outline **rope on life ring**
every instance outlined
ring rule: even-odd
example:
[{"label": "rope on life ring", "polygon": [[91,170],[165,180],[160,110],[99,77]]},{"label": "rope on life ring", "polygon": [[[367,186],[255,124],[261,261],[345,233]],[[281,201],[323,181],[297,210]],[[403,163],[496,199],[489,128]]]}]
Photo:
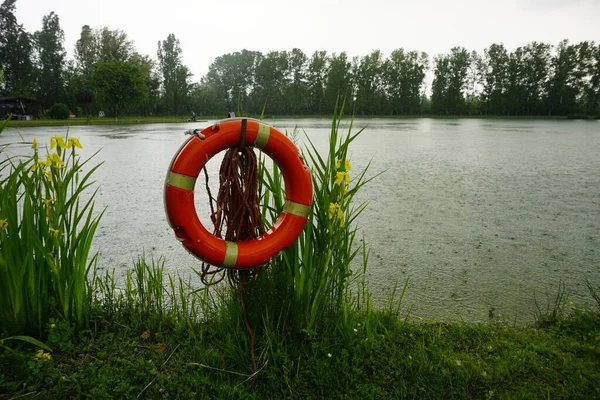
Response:
[{"label": "rope on life ring", "polygon": [[[176,236],[188,251],[209,264],[232,269],[243,269],[255,267],[266,263],[283,249],[290,246],[300,234],[307,220],[312,202],[312,185],[310,173],[296,146],[280,131],[255,119],[238,118],[221,121],[196,133],[184,143],[172,160],[165,182],[165,207],[168,221]],[[242,139],[245,145],[256,147],[270,157],[280,169],[285,185],[285,204],[281,213],[270,229],[255,239],[235,242],[223,240],[210,233],[199,220],[194,203],[194,187],[201,170],[210,159],[221,151],[239,146]]]}]

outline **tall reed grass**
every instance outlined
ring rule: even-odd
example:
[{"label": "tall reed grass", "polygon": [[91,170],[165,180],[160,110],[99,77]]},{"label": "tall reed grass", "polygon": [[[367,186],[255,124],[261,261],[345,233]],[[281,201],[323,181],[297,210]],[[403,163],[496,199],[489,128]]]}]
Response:
[{"label": "tall reed grass", "polygon": [[42,157],[36,138],[31,144],[33,154],[16,157],[1,158],[0,170],[8,174],[0,178],[0,332],[11,333],[40,333],[51,316],[58,317],[81,329],[87,327],[90,311],[92,289],[89,277],[96,259],[96,255],[90,255],[91,244],[102,213],[94,213],[94,192],[83,202],[81,194],[93,184],[91,177],[99,165],[89,167],[90,158],[81,162],[76,150],[82,147],[77,138],[53,136]]},{"label": "tall reed grass", "polygon": [[[351,120],[346,131],[342,131],[343,108],[333,116],[327,152],[322,154],[310,140],[302,153],[311,170],[313,182],[313,205],[304,230],[296,242],[279,254],[248,288],[245,298],[248,304],[248,312],[255,325],[293,332],[304,332],[311,336],[322,328],[333,328],[345,333],[352,331],[348,317],[351,310],[368,309],[371,301],[365,282],[365,269],[368,258],[366,246],[357,239],[358,228],[356,220],[367,204],[354,204],[354,196],[369,180],[366,176],[368,166],[361,171],[353,172],[349,152],[350,144],[362,133],[363,129],[354,132]],[[262,214],[267,225],[274,221],[283,208],[285,197],[282,177],[277,167],[261,158],[259,172]],[[352,265],[360,265],[354,260],[362,252],[363,267],[352,271]]]}]

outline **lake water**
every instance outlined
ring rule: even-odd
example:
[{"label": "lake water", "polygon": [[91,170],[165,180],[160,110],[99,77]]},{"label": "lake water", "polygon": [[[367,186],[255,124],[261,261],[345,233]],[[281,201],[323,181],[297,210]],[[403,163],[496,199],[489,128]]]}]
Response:
[{"label": "lake water", "polygon": [[[592,305],[583,279],[600,286],[600,121],[525,121],[464,119],[448,120],[421,119],[395,120],[380,119],[364,120],[354,120],[355,127],[367,127],[351,148],[350,156],[354,175],[371,161],[369,176],[383,172],[358,195],[357,201],[369,201],[369,206],[358,221],[370,250],[368,277],[370,288],[381,304],[395,280],[401,283],[410,278],[405,302],[415,316],[440,320],[485,321],[491,312],[497,317],[524,323],[533,319],[536,298],[542,304],[557,293],[559,282],[564,282],[570,299],[577,305]],[[167,269],[187,272],[200,264],[176,240],[166,220],[163,204],[164,179],[171,159],[185,139],[183,131],[190,128],[204,128],[214,122],[103,127],[70,127],[68,135],[79,137],[84,147],[80,154],[85,158],[101,148],[97,161],[104,161],[95,178],[99,186],[97,206],[107,208],[94,244],[100,252],[100,267],[125,271],[144,250],[146,255],[165,256]],[[320,150],[326,148],[330,121],[317,119],[301,120],[265,120],[280,129],[291,131],[298,127],[300,145],[307,134]],[[48,142],[49,135],[65,135],[66,127],[50,128],[8,128],[0,138],[0,144],[21,139]],[[200,212],[206,212],[204,186],[199,184],[196,190]],[[218,159],[209,163],[213,185],[217,182]],[[18,146],[9,151],[16,154],[28,147]]]}]

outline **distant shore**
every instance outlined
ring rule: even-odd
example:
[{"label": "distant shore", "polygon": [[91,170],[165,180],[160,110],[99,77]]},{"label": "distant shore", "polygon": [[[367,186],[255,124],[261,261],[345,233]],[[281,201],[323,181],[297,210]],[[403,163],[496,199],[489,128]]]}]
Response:
[{"label": "distant shore", "polygon": [[[8,127],[35,127],[58,126],[112,125],[152,124],[157,123],[189,123],[193,122],[200,123],[210,120],[226,118],[223,116],[205,116],[192,122],[189,118],[177,117],[145,116],[141,117],[134,117],[110,118],[111,117],[100,118],[73,118],[68,120],[48,119],[41,119],[25,121],[23,120],[12,120],[8,122]],[[435,119],[486,119],[509,120],[554,120],[585,119],[583,118],[571,118],[567,116],[502,116],[468,115],[447,116],[437,115],[375,115],[371,116],[363,115],[355,115],[354,119],[422,119],[426,118]],[[267,115],[262,118],[270,120],[285,119],[331,118],[331,115]],[[593,116],[587,120],[594,121]],[[248,116],[254,118],[259,116]],[[597,116],[595,120],[599,120]]]}]

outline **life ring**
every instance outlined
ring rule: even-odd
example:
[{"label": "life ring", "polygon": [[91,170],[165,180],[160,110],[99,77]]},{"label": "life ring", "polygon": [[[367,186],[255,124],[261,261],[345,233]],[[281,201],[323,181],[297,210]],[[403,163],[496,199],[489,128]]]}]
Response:
[{"label": "life ring", "polygon": [[[188,251],[209,264],[236,269],[250,268],[264,264],[283,249],[289,247],[299,236],[307,220],[312,202],[312,185],[310,172],[294,143],[278,130],[257,120],[241,118],[220,121],[194,135],[184,143],[172,160],[165,182],[165,207],[168,221],[176,236]],[[243,125],[245,125],[245,144],[258,148],[272,159],[279,168],[284,180],[286,201],[283,210],[273,225],[267,232],[252,240],[232,242],[218,238],[209,232],[200,221],[194,205],[194,186],[200,172],[207,162],[220,151],[239,146],[242,137]]]}]

